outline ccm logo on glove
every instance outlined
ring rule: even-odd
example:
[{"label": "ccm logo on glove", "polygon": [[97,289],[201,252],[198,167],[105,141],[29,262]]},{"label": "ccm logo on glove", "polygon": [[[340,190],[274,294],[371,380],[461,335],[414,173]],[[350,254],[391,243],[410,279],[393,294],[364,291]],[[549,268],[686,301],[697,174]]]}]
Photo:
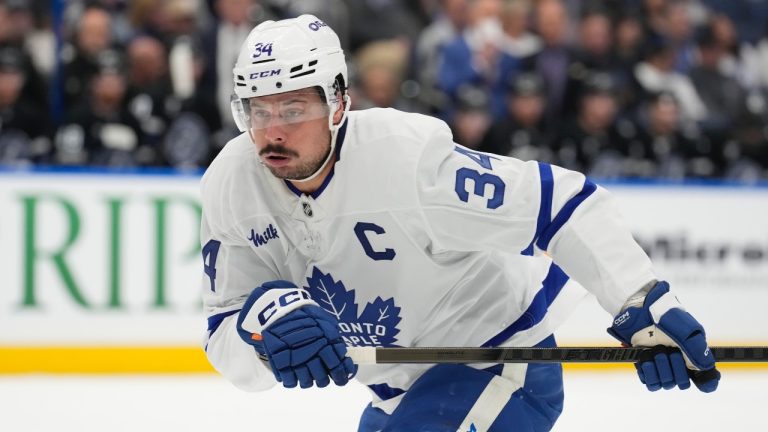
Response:
[{"label": "ccm logo on glove", "polygon": [[266,290],[256,301],[251,309],[251,313],[248,313],[242,323],[242,328],[251,332],[259,334],[273,323],[295,309],[307,305],[317,305],[311,298],[307,291],[299,288],[274,288]]},{"label": "ccm logo on glove", "polygon": [[631,312],[627,311],[621,315],[619,316],[614,320],[614,325],[619,326],[625,322],[626,320],[630,318],[630,313]]},{"label": "ccm logo on glove", "polygon": [[303,299],[308,300],[310,298],[307,292],[303,290],[293,290],[279,296],[277,301],[272,301],[258,313],[259,322],[263,327],[278,311],[278,304],[281,308]]}]

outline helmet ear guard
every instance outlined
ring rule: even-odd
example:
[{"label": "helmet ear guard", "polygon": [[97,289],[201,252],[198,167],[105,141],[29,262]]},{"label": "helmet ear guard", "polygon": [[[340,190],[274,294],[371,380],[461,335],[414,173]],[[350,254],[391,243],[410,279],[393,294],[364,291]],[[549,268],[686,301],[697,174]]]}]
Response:
[{"label": "helmet ear guard", "polygon": [[344,101],[347,107],[350,105],[350,100],[344,80],[344,76],[342,74],[338,74],[334,79],[332,84],[322,91],[330,110],[331,119]]},{"label": "helmet ear guard", "polygon": [[236,94],[231,94],[230,106],[233,118],[237,127],[240,132],[246,132],[248,128],[247,127],[246,115],[242,99],[238,98]]}]

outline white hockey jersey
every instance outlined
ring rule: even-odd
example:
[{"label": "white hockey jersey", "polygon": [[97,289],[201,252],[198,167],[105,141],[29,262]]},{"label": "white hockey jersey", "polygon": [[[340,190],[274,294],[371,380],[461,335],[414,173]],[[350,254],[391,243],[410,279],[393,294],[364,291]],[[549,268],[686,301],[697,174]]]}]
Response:
[{"label": "white hockey jersey", "polygon": [[[262,282],[280,279],[289,280],[308,291],[315,301],[339,319],[339,328],[348,346],[523,346],[535,344],[554,332],[582,291],[548,258],[595,295],[608,313],[616,314],[626,299],[655,277],[649,260],[621,222],[610,196],[578,173],[543,164],[476,152],[455,144],[446,123],[429,117],[384,108],[350,112],[337,141],[338,159],[322,187],[310,196],[304,195],[287,182],[276,178],[259,162],[254,145],[245,133],[229,142],[208,169],[202,180],[203,220],[201,234],[205,268],[203,295],[209,325],[206,351],[211,364],[238,387],[255,391],[275,385],[274,376],[236,332],[236,314],[251,291]],[[426,367],[422,365],[378,365],[361,367],[356,378],[373,389],[375,401],[406,390]]]}]

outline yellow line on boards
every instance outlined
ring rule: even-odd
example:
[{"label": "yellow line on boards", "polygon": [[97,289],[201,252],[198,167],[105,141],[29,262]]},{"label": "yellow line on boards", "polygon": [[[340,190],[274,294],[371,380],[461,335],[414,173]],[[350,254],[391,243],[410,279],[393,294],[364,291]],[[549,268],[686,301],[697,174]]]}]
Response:
[{"label": "yellow line on boards", "polygon": [[195,373],[212,372],[213,368],[209,365],[202,347],[101,347],[0,347],[0,374],[19,373],[103,374],[124,373]]},{"label": "yellow line on boards", "polygon": [[[63,374],[143,374],[210,373],[214,371],[208,362],[202,348],[185,346],[179,347],[69,347],[0,347],[0,374],[42,373]],[[602,372],[633,371],[633,365],[626,363],[567,363],[563,365],[566,372]],[[768,363],[722,363],[717,367],[722,370],[735,371],[768,371]]]}]

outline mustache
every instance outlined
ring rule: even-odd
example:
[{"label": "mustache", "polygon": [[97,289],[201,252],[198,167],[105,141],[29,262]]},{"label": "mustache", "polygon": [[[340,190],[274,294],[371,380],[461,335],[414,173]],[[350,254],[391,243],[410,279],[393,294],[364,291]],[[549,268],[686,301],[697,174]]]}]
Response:
[{"label": "mustache", "polygon": [[271,153],[277,155],[281,155],[294,157],[298,157],[298,154],[294,151],[288,149],[283,146],[271,144],[269,144],[265,147],[259,151],[259,156],[263,156],[264,154]]}]

